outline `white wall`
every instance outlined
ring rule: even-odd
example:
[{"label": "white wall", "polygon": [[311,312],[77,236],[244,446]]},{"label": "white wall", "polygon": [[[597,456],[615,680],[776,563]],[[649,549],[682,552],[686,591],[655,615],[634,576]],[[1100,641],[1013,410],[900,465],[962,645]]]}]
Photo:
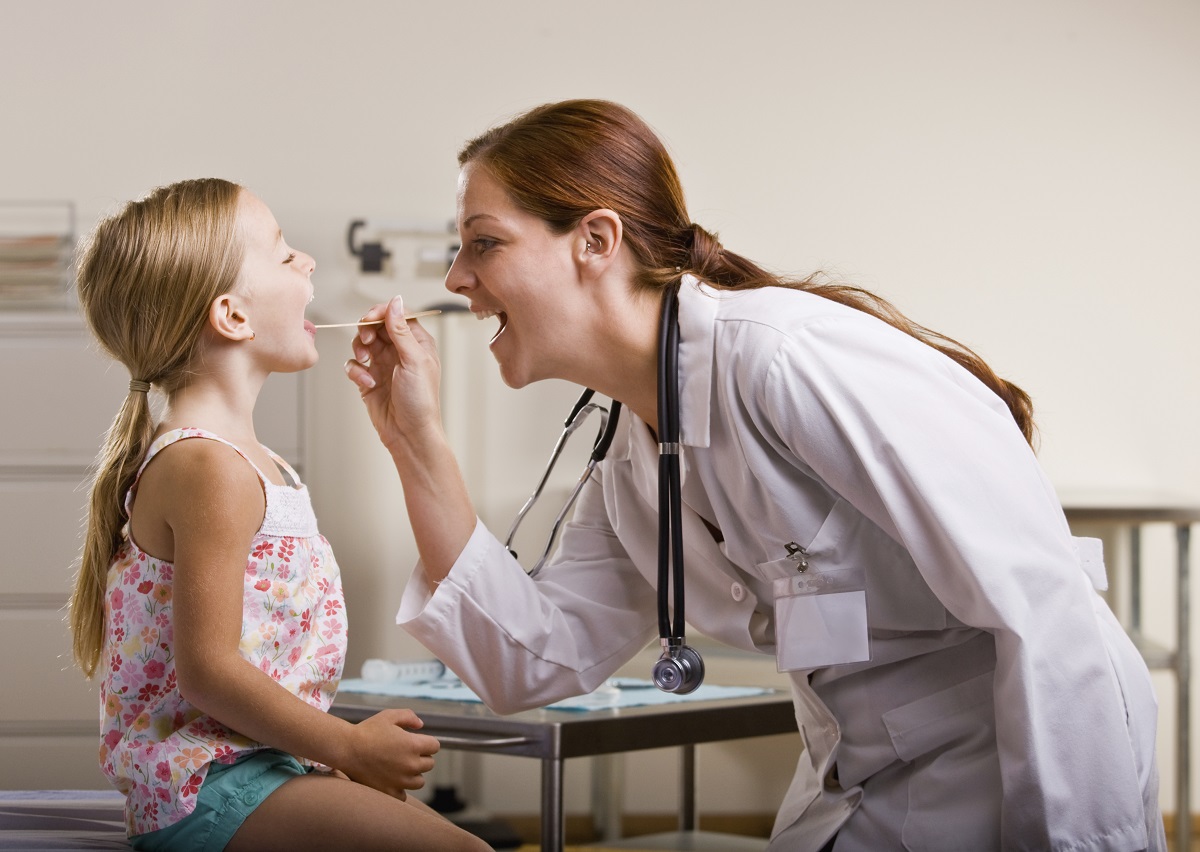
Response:
[{"label": "white wall", "polygon": [[[563,97],[600,96],[625,102],[657,127],[678,159],[695,220],[719,232],[727,245],[770,266],[803,273],[822,268],[887,295],[917,320],[968,343],[1033,395],[1040,416],[1042,461],[1063,494],[1136,492],[1200,502],[1200,458],[1190,443],[1200,412],[1200,311],[1195,248],[1200,222],[1200,6],[1192,0],[1066,0],[717,3],[558,3],[249,2],[216,0],[202,4],[10,2],[0,6],[0,199],[74,199],[85,225],[113,204],[176,178],[218,174],[244,183],[268,201],[292,243],[318,258],[316,308],[349,320],[365,307],[343,239],[350,218],[379,216],[441,219],[452,215],[456,150],[466,138],[528,106]],[[347,338],[331,333],[311,384],[308,470],[322,524],[345,569],[354,617],[352,659],[422,653],[390,622],[413,555],[394,475],[341,371]],[[480,377],[488,408],[481,462],[488,472],[484,517],[500,527],[532,483],[558,425],[542,408],[566,404],[570,389],[556,386],[512,393]],[[762,792],[740,798],[736,786],[707,792],[703,807],[762,810]],[[484,804],[509,809],[514,803],[488,788]],[[1159,678],[1162,701],[1172,703],[1171,681]],[[1169,611],[1170,587],[1152,600]],[[1146,620],[1169,630],[1169,612]],[[1163,807],[1175,809],[1168,775]]]}]

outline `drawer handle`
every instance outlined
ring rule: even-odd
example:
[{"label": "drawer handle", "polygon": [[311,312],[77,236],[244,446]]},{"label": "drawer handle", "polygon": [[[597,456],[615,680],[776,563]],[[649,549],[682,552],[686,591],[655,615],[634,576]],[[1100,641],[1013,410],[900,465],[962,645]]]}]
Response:
[{"label": "drawer handle", "polygon": [[496,737],[490,738],[457,736],[453,735],[443,736],[433,732],[423,732],[435,737],[442,745],[464,749],[484,749],[526,745],[536,742],[533,738],[521,736],[511,737]]}]

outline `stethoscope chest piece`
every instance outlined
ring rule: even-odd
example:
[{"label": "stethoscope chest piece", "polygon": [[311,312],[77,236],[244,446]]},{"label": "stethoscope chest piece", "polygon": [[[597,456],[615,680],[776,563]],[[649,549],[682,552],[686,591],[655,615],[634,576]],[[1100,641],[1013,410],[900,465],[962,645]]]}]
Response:
[{"label": "stethoscope chest piece", "polygon": [[687,694],[696,690],[703,682],[705,670],[703,660],[699,652],[687,645],[675,643],[663,640],[664,651],[652,668],[652,680],[657,688],[665,692],[679,694]]}]

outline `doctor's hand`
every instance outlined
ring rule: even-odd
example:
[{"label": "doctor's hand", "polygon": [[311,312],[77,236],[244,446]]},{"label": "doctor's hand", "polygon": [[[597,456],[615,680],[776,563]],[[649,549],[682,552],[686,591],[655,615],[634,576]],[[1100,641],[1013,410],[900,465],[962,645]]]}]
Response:
[{"label": "doctor's hand", "polygon": [[364,321],[383,319],[383,325],[361,327],[352,344],[355,357],[346,364],[347,374],[358,387],[373,424],[396,465],[405,494],[405,505],[427,581],[435,585],[448,574],[475,529],[477,516],[442,424],[440,405],[440,365],[434,340],[418,323],[404,320],[402,299],[395,297],[388,304],[375,306],[363,317]]},{"label": "doctor's hand", "polygon": [[424,774],[434,767],[433,755],[441,749],[437,738],[414,732],[424,724],[413,711],[405,709],[383,710],[353,726],[346,760],[336,768],[354,781],[371,787],[401,800],[406,798],[406,790],[418,790],[425,786]]},{"label": "doctor's hand", "polygon": [[440,364],[434,339],[418,323],[405,320],[402,299],[398,295],[389,302],[372,307],[360,321],[385,320],[381,326],[361,326],[352,343],[354,357],[345,364],[348,377],[357,385],[372,422],[385,446],[394,450],[399,443],[418,444],[429,429],[441,433],[440,397]]}]

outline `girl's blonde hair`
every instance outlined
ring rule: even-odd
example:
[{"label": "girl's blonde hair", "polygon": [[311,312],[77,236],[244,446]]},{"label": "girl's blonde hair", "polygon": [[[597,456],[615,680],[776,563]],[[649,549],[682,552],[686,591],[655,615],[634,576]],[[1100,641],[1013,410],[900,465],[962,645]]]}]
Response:
[{"label": "girl's blonde hair", "polygon": [[[128,369],[133,380],[150,383],[169,395],[184,384],[197,355],[209,308],[216,298],[231,291],[237,282],[244,254],[236,221],[240,186],[222,179],[197,179],[161,187],[100,221],[79,249],[76,286],[87,324],[104,350]],[[98,667],[104,635],[105,599],[108,569],[127,536],[124,501],[155,430],[147,393],[130,390],[112,424],[94,467],[85,540],[69,611],[75,661],[90,679]]]}]

